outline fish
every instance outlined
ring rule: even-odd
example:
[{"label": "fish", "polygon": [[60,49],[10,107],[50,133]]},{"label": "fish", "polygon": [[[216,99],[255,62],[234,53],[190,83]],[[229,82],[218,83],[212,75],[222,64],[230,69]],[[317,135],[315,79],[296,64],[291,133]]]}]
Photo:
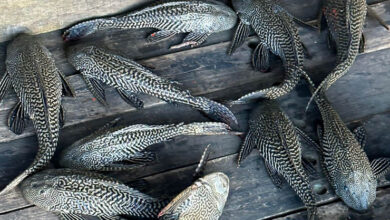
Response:
[{"label": "fish", "polygon": [[[191,220],[195,219],[200,220],[218,220],[222,214],[229,192],[229,177],[225,174],[221,172],[214,172],[198,179],[190,186],[184,190],[178,195],[163,209],[162,209],[158,215],[159,220]],[[203,153],[198,166],[195,172],[194,177],[201,175],[208,159],[209,151],[208,153],[209,145]]]},{"label": "fish", "polygon": [[258,106],[251,113],[249,121],[249,129],[238,155],[238,164],[240,165],[243,161],[251,152],[255,148],[259,150],[260,154],[264,159],[266,169],[273,183],[279,188],[283,183],[283,179],[287,181],[292,188],[301,199],[307,208],[308,212],[308,219],[315,219],[317,215],[317,211],[315,197],[310,183],[308,174],[305,170],[305,162],[302,157],[301,143],[299,134],[301,134],[293,124],[288,117],[280,108],[276,100],[265,100],[260,102]]},{"label": "fish", "polygon": [[8,119],[8,125],[13,132],[17,134],[21,134],[25,127],[25,119],[30,118],[37,134],[39,147],[38,151],[32,164],[21,174],[4,188],[0,194],[5,194],[18,185],[23,179],[47,165],[54,153],[57,145],[59,129],[64,122],[64,111],[61,105],[61,95],[74,96],[73,88],[69,85],[64,76],[56,66],[55,61],[50,51],[33,36],[28,34],[23,33],[16,36],[7,48],[6,65],[6,72],[0,81],[0,101],[11,87],[14,89],[19,100],[16,105],[12,109]]},{"label": "fish", "polygon": [[151,28],[159,29],[158,31],[151,34],[147,39],[148,42],[157,42],[171,37],[179,33],[189,33],[185,38],[181,44],[171,47],[171,50],[188,46],[194,47],[202,44],[211,34],[221,32],[233,28],[236,24],[237,20],[237,16],[231,8],[218,1],[210,0],[196,1],[192,0],[186,1],[171,0],[169,1],[160,1],[150,6],[121,17],[101,18],[83,22],[76,25],[66,30],[63,35],[64,41],[76,40],[101,30],[114,29],[128,29]]},{"label": "fish", "polygon": [[[390,158],[378,158],[370,162],[364,150],[366,136],[364,127],[360,126],[352,132],[348,128],[334,109],[322,90],[313,97],[321,114],[323,123],[318,128],[318,134],[320,141],[320,147],[317,148],[320,153],[322,159],[321,163],[324,171],[329,181],[335,192],[344,202],[347,206],[359,211],[367,210],[372,204],[376,197],[377,179],[383,176],[390,171]],[[316,91],[313,86],[311,91]]]},{"label": "fish", "polygon": [[22,182],[21,189],[23,197],[29,202],[43,209],[56,214],[62,219],[84,219],[83,216],[96,216],[102,219],[119,219],[119,216],[126,215],[135,217],[152,218],[156,218],[159,211],[167,204],[166,201],[154,198],[124,184],[110,177],[87,171],[68,169],[48,169],[39,172],[29,177]]},{"label": "fish", "polygon": [[76,142],[61,152],[60,161],[60,166],[76,169],[107,171],[115,171],[133,169],[140,166],[144,166],[155,160],[156,155],[152,152],[146,151],[147,147],[154,144],[169,140],[177,136],[184,135],[220,135],[229,134],[230,130],[229,126],[223,123],[211,122],[198,122],[200,123],[159,125],[154,125],[138,124],[124,127],[104,129]]},{"label": "fish", "polygon": [[243,44],[250,33],[251,27],[260,39],[260,42],[255,49],[252,56],[252,63],[255,69],[265,72],[270,69],[270,52],[281,58],[285,71],[285,80],[279,85],[249,93],[232,102],[231,104],[243,104],[256,99],[275,99],[288,93],[298,84],[301,76],[308,76],[303,69],[304,53],[305,48],[300,39],[297,28],[294,23],[294,17],[272,0],[232,0],[233,6],[239,17],[239,23],[229,50],[227,54],[232,54],[235,50]]},{"label": "fish", "polygon": [[163,78],[156,75],[146,68],[132,60],[118,55],[112,54],[94,46],[88,46],[80,48],[71,48],[68,56],[68,60],[77,70],[81,72],[88,87],[97,100],[104,104],[105,100],[104,89],[102,83],[115,87],[123,99],[138,108],[142,108],[143,102],[138,96],[139,93],[153,96],[163,100],[169,103],[179,103],[188,105],[203,112],[209,117],[217,121],[225,123],[232,127],[237,127],[237,120],[233,113],[225,106],[204,97],[193,97],[189,91],[179,88],[178,83]]}]

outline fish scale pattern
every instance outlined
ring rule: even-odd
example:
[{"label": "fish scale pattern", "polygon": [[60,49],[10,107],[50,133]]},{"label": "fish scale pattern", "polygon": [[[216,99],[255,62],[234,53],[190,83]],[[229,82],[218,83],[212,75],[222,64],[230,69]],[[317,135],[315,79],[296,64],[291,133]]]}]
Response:
[{"label": "fish scale pattern", "polygon": [[31,166],[6,187],[5,191],[15,186],[22,181],[25,177],[47,165],[53,155],[57,145],[59,128],[59,119],[62,90],[62,86],[59,71],[56,67],[54,59],[48,50],[31,36],[25,35],[20,35],[11,44],[7,50],[7,54],[6,67],[13,87],[22,104],[24,111],[32,121],[38,137],[39,149]]},{"label": "fish scale pattern", "polygon": [[297,28],[294,24],[292,16],[272,0],[240,0],[238,3],[234,3],[236,10],[240,12],[239,16],[241,20],[250,25],[259,37],[262,44],[273,53],[281,58],[285,69],[285,79],[281,85],[272,87],[245,95],[237,100],[245,100],[256,96],[256,94],[262,94],[263,98],[275,99],[290,92],[298,83],[303,72],[303,65],[304,53],[302,44],[299,37]]},{"label": "fish scale pattern", "polygon": [[356,139],[354,135],[346,126],[328,101],[323,93],[319,93],[315,98],[316,101],[322,116],[323,124],[323,129],[320,135],[320,140],[323,157],[323,167],[327,174],[328,178],[336,193],[350,206],[358,210],[366,209],[368,207],[362,207],[361,204],[360,199],[366,199],[364,203],[369,204],[375,201],[377,181],[374,175],[368,158],[362,147]]},{"label": "fish scale pattern", "polygon": [[219,32],[230,29],[236,24],[237,17],[234,11],[227,6],[217,1],[210,0],[202,1],[180,1],[175,0],[171,1],[160,1],[152,6],[147,7],[138,11],[129,13],[128,15],[120,17],[115,17],[104,19],[96,19],[80,23],[65,31],[64,36],[77,36],[77,38],[93,33],[99,30],[112,29],[110,28],[123,29],[150,28],[155,28],[161,30],[170,31],[174,33],[187,33],[191,32],[196,33],[203,33],[208,35],[215,32]]},{"label": "fish scale pattern", "polygon": [[111,129],[102,134],[88,136],[86,142],[77,142],[63,151],[61,155],[60,162],[63,166],[71,168],[78,168],[92,170],[102,170],[106,171],[113,170],[120,170],[130,168],[125,166],[112,166],[113,164],[134,159],[149,146],[158,143],[169,140],[180,135],[220,135],[228,133],[229,128],[226,124],[220,123],[207,122],[201,123],[163,125],[146,125],[140,124],[122,128]]},{"label": "fish scale pattern", "polygon": [[151,197],[125,185],[109,177],[88,172],[66,169],[52,169],[43,171],[30,177],[23,182],[22,187],[23,194],[27,200],[40,207],[53,212],[62,213],[68,213],[97,216],[109,216],[126,215],[149,218],[155,218],[159,210],[163,208],[165,202]]},{"label": "fish scale pattern", "polygon": [[69,60],[76,69],[80,70],[82,74],[90,78],[96,79],[110,86],[137,94],[142,93],[156,97],[170,103],[182,103],[204,112],[210,117],[216,120],[224,122],[230,125],[238,123],[234,115],[228,108],[223,105],[203,97],[195,97],[191,95],[189,91],[179,88],[178,83],[160,77],[154,74],[146,68],[135,62],[118,55],[108,53],[94,46],[90,46],[72,52],[70,56]]},{"label": "fish scale pattern", "polygon": [[359,52],[365,19],[367,12],[367,4],[365,0],[326,0],[323,9],[326,20],[328,24],[331,35],[336,44],[337,54],[337,66],[332,71],[321,83],[314,94],[316,94],[320,89],[327,90],[331,85],[348,72],[355,60]]},{"label": "fish scale pattern", "polygon": [[249,124],[249,131],[239,155],[239,161],[241,161],[251,152],[247,149],[257,148],[261,155],[270,166],[278,172],[278,174],[282,175],[302,200],[309,210],[309,215],[315,215],[316,211],[315,204],[315,200],[308,177],[302,165],[301,145],[300,143],[294,126],[285,114],[280,109],[277,103],[272,100],[267,100],[262,102],[260,106],[255,109],[251,114]]}]

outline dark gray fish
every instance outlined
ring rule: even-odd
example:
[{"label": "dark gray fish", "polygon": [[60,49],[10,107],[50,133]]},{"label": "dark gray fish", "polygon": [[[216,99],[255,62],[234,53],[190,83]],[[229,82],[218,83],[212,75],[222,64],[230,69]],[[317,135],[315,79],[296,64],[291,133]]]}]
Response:
[{"label": "dark gray fish", "polygon": [[60,123],[63,123],[63,111],[61,105],[61,94],[73,96],[73,90],[70,88],[62,74],[55,65],[55,61],[48,49],[39,42],[32,36],[24,34],[20,34],[11,42],[7,49],[6,68],[6,72],[0,82],[0,99],[2,99],[9,88],[13,87],[19,99],[19,101],[10,113],[8,124],[11,130],[17,134],[21,134],[25,126],[25,121],[28,116],[32,121],[38,137],[39,149],[37,154],[31,166],[9,184],[1,193],[2,194],[7,192],[13,188],[29,175],[46,166],[53,155],[57,145]]},{"label": "dark gray fish", "polygon": [[[196,180],[193,184],[184,190],[178,195],[160,212],[158,216],[160,220],[191,220],[195,219],[200,220],[218,220],[222,214],[229,192],[229,178],[224,173],[218,172],[214,172]],[[194,177],[198,177],[202,174],[207,162],[209,155],[209,146],[207,146],[203,153],[199,163],[194,173]]]},{"label": "dark gray fish", "polygon": [[180,103],[188,105],[203,112],[212,119],[223,122],[233,127],[237,125],[237,120],[232,112],[225,106],[203,97],[195,97],[191,95],[189,91],[183,90],[178,87],[177,82],[173,82],[158,76],[139,64],[131,60],[118,55],[108,53],[100,49],[93,46],[89,46],[81,49],[71,50],[68,59],[71,64],[82,74],[89,88],[98,100],[105,104],[104,90],[101,84],[103,83],[115,87],[126,101],[136,106],[141,108],[143,102],[136,96],[141,93],[150,95],[171,103]]},{"label": "dark gray fish", "polygon": [[376,197],[377,179],[390,171],[390,159],[386,158],[381,158],[373,160],[371,164],[364,150],[365,140],[365,132],[363,127],[360,127],[352,133],[347,127],[333,108],[327,99],[324,93],[320,91],[314,98],[321,113],[323,122],[323,126],[318,133],[321,145],[319,149],[323,159],[322,164],[329,180],[337,195],[350,207],[356,210],[360,211],[368,209],[374,201]]},{"label": "dark gray fish", "polygon": [[103,219],[117,219],[121,215],[150,218],[156,218],[158,213],[164,206],[166,202],[151,197],[121,183],[112,178],[102,175],[90,172],[68,169],[48,169],[35,174],[25,179],[21,185],[22,193],[25,199],[31,203],[45,210],[56,213],[63,219],[84,219],[83,216],[97,216]]},{"label": "dark gray fish", "polygon": [[145,150],[148,146],[165,141],[169,140],[177,136],[184,135],[220,135],[229,134],[229,128],[226,124],[214,122],[199,123],[162,125],[151,125],[139,124],[121,128],[113,128],[106,130],[102,130],[83,139],[66,148],[61,154],[60,161],[60,165],[67,168],[107,171],[122,170],[131,169],[135,167],[142,166],[155,160],[155,155]]},{"label": "dark gray fish", "polygon": [[250,32],[251,26],[261,40],[253,53],[252,62],[255,68],[261,71],[266,71],[270,68],[269,59],[270,52],[280,57],[282,60],[286,74],[285,79],[280,85],[253,92],[246,95],[233,102],[234,104],[249,102],[250,100],[262,98],[271,99],[275,99],[288,93],[296,86],[302,75],[307,76],[303,70],[304,48],[300,40],[297,29],[294,23],[293,18],[290,14],[272,0],[233,0],[233,5],[239,17],[240,22],[238,26],[230,49],[229,54],[233,53],[236,49],[244,43]]},{"label": "dark gray fish", "polygon": [[239,154],[238,163],[240,164],[250,153],[252,149],[257,148],[264,159],[267,170],[272,180],[276,186],[280,187],[284,178],[298,195],[308,209],[308,219],[315,219],[317,212],[315,198],[309,180],[308,176],[304,170],[301,149],[301,145],[296,128],[289,119],[285,113],[281,111],[276,101],[272,100],[263,100],[260,104],[251,114],[249,122],[249,130]]},{"label": "dark gray fish", "polygon": [[100,30],[111,29],[122,29],[155,28],[159,30],[148,37],[148,41],[153,42],[169,38],[179,33],[189,33],[182,43],[172,48],[178,48],[186,46],[197,46],[203,43],[209,35],[230,29],[234,27],[237,21],[237,17],[233,10],[222,3],[217,1],[211,0],[196,1],[192,0],[187,1],[172,0],[168,1],[161,1],[151,6],[138,11],[132,12],[125,16],[119,17],[104,18],[92,20],[80,23],[72,27],[64,32],[63,37],[65,41],[78,39],[86,36]]},{"label": "dark gray fish", "polygon": [[[363,28],[367,12],[367,5],[366,0],[356,0],[352,1],[348,0],[324,0],[323,11],[330,31],[329,38],[329,43],[334,43],[337,51],[337,65],[327,77],[323,80],[314,93],[315,94],[320,90],[326,91],[331,85],[348,72],[355,60],[359,52],[360,51],[364,50],[364,45]],[[313,96],[309,103],[315,97]]]}]

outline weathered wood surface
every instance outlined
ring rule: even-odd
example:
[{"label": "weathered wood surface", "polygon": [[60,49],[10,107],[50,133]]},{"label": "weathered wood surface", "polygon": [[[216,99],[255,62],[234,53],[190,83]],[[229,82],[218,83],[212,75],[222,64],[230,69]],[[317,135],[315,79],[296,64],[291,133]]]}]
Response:
[{"label": "weathered wood surface", "polygon": [[[371,209],[364,213],[360,213],[353,210],[349,209],[340,201],[319,207],[318,212],[319,219],[348,219],[355,220],[368,219],[366,220],[373,219],[381,219],[386,220],[390,219],[389,213],[390,203],[390,188],[384,188],[386,189],[381,189],[377,191],[377,198],[373,205]],[[274,219],[277,220],[303,220],[307,218],[305,212],[301,212],[293,214]]]},{"label": "weathered wood surface", "polygon": [[[243,47],[231,57],[224,55],[229,43],[223,43],[167,55],[140,61],[142,63],[155,68],[154,73],[180,82],[196,95],[203,95],[237,87],[246,87],[252,89],[248,84],[255,84],[257,88],[263,88],[281,80],[283,72],[278,62],[274,62],[276,67],[271,73],[263,74],[253,71],[249,62],[251,51]],[[69,81],[76,88],[77,98],[65,98],[64,103],[65,109],[69,109],[65,127],[102,117],[131,111],[135,109],[127,106],[116,94],[112,95],[108,92],[110,106],[107,110],[98,103],[93,101],[82,80],[77,76],[68,76]],[[312,30],[302,29],[302,39],[306,43],[313,58],[307,60],[306,65],[312,75],[316,79],[322,78],[331,68],[332,59],[323,59],[334,56],[326,47],[324,33],[321,35]],[[365,30],[373,30],[366,34],[368,51],[375,51],[383,47],[370,42],[379,41],[386,45],[386,40],[390,41],[390,32],[381,27],[378,31],[379,24],[373,21]],[[384,52],[380,54],[363,56],[354,66],[355,70],[347,75],[352,75],[357,71],[361,71],[368,62],[374,67],[366,71],[370,74],[383,75],[383,69],[379,62],[373,62],[378,56],[386,60],[389,53]],[[6,142],[24,137],[33,135],[33,130],[31,126],[21,135],[17,136],[8,131],[7,126],[0,126],[0,142]],[[140,42],[127,41],[128,45],[119,44],[123,38],[117,38],[117,47],[109,48],[131,58],[133,45],[144,45]],[[0,108],[0,121],[6,122],[6,118],[16,99],[13,93],[4,99]],[[212,98],[227,99],[240,96],[249,90],[238,92]],[[163,103],[156,100],[147,98],[146,108]],[[381,16],[390,21],[390,14],[382,10]],[[103,42],[97,41],[97,44],[109,47],[110,39]],[[380,8],[390,8],[390,1],[380,4]],[[67,63],[63,54],[58,57],[59,62]],[[52,46],[60,50],[59,41]],[[387,82],[381,79],[376,78],[381,83]],[[79,108],[81,102],[85,107]],[[387,93],[386,89],[380,93]],[[68,63],[66,68],[70,69]],[[124,48],[129,51],[124,52]],[[337,97],[342,98],[339,94]]]},{"label": "weathered wood surface", "polygon": [[[146,177],[154,190],[167,191],[166,195],[172,196],[190,183],[192,169],[191,165],[196,163],[204,147],[208,144],[214,145],[214,152],[211,157],[217,165],[211,165],[208,169],[222,171],[231,174],[232,193],[222,219],[243,219],[242,210],[248,211],[248,219],[268,218],[302,210],[302,205],[291,190],[291,194],[285,193],[287,187],[276,193],[264,171],[262,162],[253,154],[245,166],[237,170],[232,163],[240,144],[240,138],[233,136],[220,136],[218,137],[180,137],[168,142],[150,147],[159,154],[159,161],[163,161],[133,172],[111,173],[126,182],[137,177]],[[144,45],[144,38],[149,31],[144,31],[115,31],[98,34],[90,39],[77,43],[86,44],[91,41],[129,57],[137,58],[142,63],[152,67],[157,74],[183,83],[183,87],[190,89],[195,95],[204,95],[219,100],[226,100],[238,97],[250,91],[267,87],[282,79],[283,73],[279,61],[273,61],[274,71],[264,74],[253,71],[249,63],[251,49],[244,46],[231,57],[224,55],[229,43],[214,43],[230,40],[231,31],[211,37],[205,47],[169,54],[168,45],[181,41],[181,36],[157,45]],[[390,118],[390,106],[389,87],[390,79],[386,70],[390,69],[390,33],[383,28],[374,20],[368,18],[365,30],[367,41],[366,54],[360,55],[349,73],[329,89],[328,95],[337,110],[345,121],[365,121],[369,136],[367,151],[370,158],[382,156],[390,156],[390,151],[387,147]],[[67,146],[76,140],[90,133],[108,121],[120,116],[123,124],[145,123],[154,124],[186,122],[208,120],[197,111],[185,106],[172,106],[151,97],[145,97],[146,103],[144,110],[138,111],[124,103],[113,90],[106,91],[110,108],[106,109],[95,102],[78,75],[73,75],[74,69],[66,62],[59,31],[38,35],[55,55],[58,65],[67,75],[77,92],[77,98],[64,98],[64,105],[67,110],[66,126],[61,132],[59,148]],[[16,98],[10,93],[0,105],[0,163],[0,189],[30,164],[37,148],[36,138],[30,125],[25,133],[20,136],[12,135],[5,126],[5,119]],[[301,28],[302,39],[306,44],[313,58],[306,61],[306,67],[317,82],[333,67],[334,54],[326,48],[325,34]],[[282,107],[292,118],[295,124],[305,130],[314,137],[315,120],[319,117],[314,110],[305,115],[304,110],[309,95],[305,86],[301,85],[291,94],[280,99]],[[12,194],[0,200],[0,219],[25,219],[30,216],[36,219],[56,219],[43,210],[32,207],[21,198],[19,194]],[[245,130],[249,110],[254,106],[234,106],[233,110],[239,119],[241,127]],[[374,9],[389,23],[390,19],[390,1],[374,5]],[[334,195],[326,193],[320,197],[322,202],[335,200]],[[301,9],[314,7],[314,3],[305,1]],[[292,10],[294,15],[307,15],[303,10]],[[253,36],[246,44],[251,48],[256,40]],[[286,200],[290,201],[287,207],[277,205]],[[309,152],[307,157],[317,160],[316,156]],[[322,184],[324,180],[319,178],[313,184]],[[4,50],[0,50],[0,59],[4,59]],[[183,178],[182,184],[177,184],[176,178]],[[4,63],[0,63],[0,72],[4,69]],[[260,180],[270,183],[256,182]],[[264,212],[258,210],[259,205]],[[294,4],[287,3],[287,7]],[[387,185],[387,181],[380,184]],[[242,170],[247,169],[248,174]],[[0,47],[5,48],[5,43]],[[279,197],[284,199],[274,200]],[[308,19],[313,18],[311,14]],[[151,191],[157,195],[161,194]]]}]

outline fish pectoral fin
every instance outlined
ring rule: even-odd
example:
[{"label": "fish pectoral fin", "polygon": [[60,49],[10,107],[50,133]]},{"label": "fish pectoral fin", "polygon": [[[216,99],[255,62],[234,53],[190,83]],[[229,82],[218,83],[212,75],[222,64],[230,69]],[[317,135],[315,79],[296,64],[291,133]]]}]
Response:
[{"label": "fish pectoral fin", "polygon": [[135,164],[145,165],[153,162],[156,161],[157,157],[157,155],[153,152],[143,151],[145,152],[138,152],[134,154],[131,155],[129,159],[128,157],[126,160],[126,162],[129,162]]},{"label": "fish pectoral fin", "polygon": [[303,131],[300,128],[296,127],[295,128],[300,138],[306,142],[308,144],[314,147],[315,147],[316,150],[321,151],[321,148],[319,144],[317,143],[311,138]]},{"label": "fish pectoral fin", "polygon": [[120,216],[98,216],[100,217],[96,217],[100,220],[125,220],[128,218],[124,218]]},{"label": "fish pectoral fin", "polygon": [[148,36],[146,40],[148,44],[149,43],[153,43],[167,39],[172,37],[177,34],[175,33],[177,32],[165,30],[161,30],[153,33]]},{"label": "fish pectoral fin", "polygon": [[104,86],[102,82],[96,79],[83,75],[83,77],[85,81],[87,86],[90,91],[99,102],[105,106],[107,106],[108,105],[106,101],[105,94]]},{"label": "fish pectoral fin", "polygon": [[132,181],[126,184],[128,186],[132,188],[134,188],[140,191],[146,190],[150,188],[150,186],[149,182],[143,179],[139,179]]},{"label": "fish pectoral fin", "polygon": [[255,49],[252,55],[252,64],[255,69],[260,71],[263,72],[268,72],[270,68],[270,51],[263,43],[259,43]]},{"label": "fish pectoral fin", "polygon": [[309,51],[305,44],[302,42],[301,43],[303,50],[303,51],[305,58],[311,59],[312,57],[312,56]]},{"label": "fish pectoral fin", "polygon": [[367,13],[370,17],[371,16],[377,20],[385,29],[390,30],[390,26],[374,11],[369,5],[367,8]]},{"label": "fish pectoral fin", "polygon": [[359,46],[359,53],[364,53],[365,51],[366,40],[365,37],[364,33],[362,33]]},{"label": "fish pectoral fin", "polygon": [[358,126],[360,127],[355,128],[353,131],[354,134],[356,139],[364,150],[365,147],[366,145],[366,131],[364,127],[362,126]]},{"label": "fish pectoral fin", "polygon": [[236,49],[243,45],[247,37],[249,36],[250,32],[250,25],[246,24],[242,21],[240,21],[235,32],[234,37],[232,41],[229,49],[227,53],[230,55],[234,53]]},{"label": "fish pectoral fin", "polygon": [[121,89],[117,89],[117,92],[120,94],[121,98],[129,104],[133,106],[138,109],[142,109],[144,105],[144,102],[139,98],[137,94],[133,92],[127,91]]},{"label": "fish pectoral fin", "polygon": [[11,79],[7,71],[6,71],[2,78],[1,77],[0,84],[0,101],[2,100],[7,92],[11,86]]},{"label": "fish pectoral fin", "polygon": [[377,158],[379,159],[374,159],[371,163],[371,167],[373,171],[373,172],[377,179],[378,179],[383,176],[390,172],[390,158]]},{"label": "fish pectoral fin", "polygon": [[278,172],[276,169],[271,166],[268,162],[264,160],[266,169],[273,183],[277,188],[281,188],[283,184],[284,183],[283,178]]},{"label": "fish pectoral fin", "polygon": [[59,218],[61,220],[87,220],[87,218],[83,217],[84,216],[79,214],[65,213],[55,213]]},{"label": "fish pectoral fin", "polygon": [[210,145],[208,145],[205,149],[203,153],[202,154],[201,158],[195,171],[193,175],[194,179],[197,179],[202,176],[204,170],[207,163],[208,159],[210,155],[210,153],[209,149]]},{"label": "fish pectoral fin", "polygon": [[22,104],[20,100],[13,108],[10,113],[9,115],[7,124],[12,132],[18,135],[23,133],[23,132],[25,128],[25,119],[26,115],[24,111],[23,105]]},{"label": "fish pectoral fin", "polygon": [[114,162],[110,164],[107,164],[104,168],[105,171],[115,171],[130,170],[146,166],[146,165],[150,164],[155,161],[156,161],[157,157],[155,153],[151,152],[140,152],[133,154],[129,155],[129,158],[125,158],[124,160]]},{"label": "fish pectoral fin", "polygon": [[333,37],[331,33],[329,32],[327,35],[327,42],[328,48],[335,52],[337,52],[337,49],[336,42]]},{"label": "fish pectoral fin", "polygon": [[68,81],[67,81],[65,76],[60,72],[58,71],[60,73],[58,73],[61,79],[62,85],[62,93],[64,96],[71,97],[75,97],[75,92],[72,86],[71,87]]},{"label": "fish pectoral fin", "polygon": [[182,43],[171,47],[170,49],[178,49],[189,46],[194,47],[201,45],[202,43],[206,41],[206,40],[210,34],[208,33],[202,33],[190,32],[184,39]]},{"label": "fish pectoral fin", "polygon": [[239,152],[238,156],[238,160],[237,161],[239,167],[241,163],[249,154],[250,154],[255,147],[257,147],[258,141],[258,139],[256,135],[253,131],[249,130],[247,134],[243,144]]},{"label": "fish pectoral fin", "polygon": [[158,219],[161,220],[179,220],[180,214],[178,213],[167,213],[163,215]]}]

